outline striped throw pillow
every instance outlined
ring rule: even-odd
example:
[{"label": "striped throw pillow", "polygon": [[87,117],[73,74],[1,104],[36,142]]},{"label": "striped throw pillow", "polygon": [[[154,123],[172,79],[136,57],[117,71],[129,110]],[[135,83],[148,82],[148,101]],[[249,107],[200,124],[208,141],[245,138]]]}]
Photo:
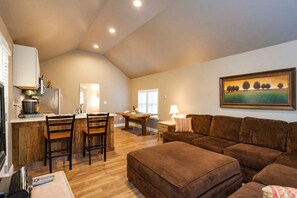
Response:
[{"label": "striped throw pillow", "polygon": [[262,187],[263,194],[263,198],[297,198],[297,189],[289,187],[285,187],[273,185],[270,185],[263,188]]},{"label": "striped throw pillow", "polygon": [[192,118],[175,118],[176,125],[175,128],[175,132],[193,132],[192,125]]}]

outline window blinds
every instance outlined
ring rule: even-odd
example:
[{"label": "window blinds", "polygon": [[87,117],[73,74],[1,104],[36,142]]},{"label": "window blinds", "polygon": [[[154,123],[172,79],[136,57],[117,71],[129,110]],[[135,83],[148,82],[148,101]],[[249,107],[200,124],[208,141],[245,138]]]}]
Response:
[{"label": "window blinds", "polygon": [[3,36],[0,31],[0,80],[3,84],[5,89],[4,88],[5,104],[8,104],[8,85],[9,79],[8,79],[9,61],[9,57],[11,54],[8,44]]},{"label": "window blinds", "polygon": [[149,90],[138,90],[138,111],[142,113],[145,113],[158,114],[158,89],[151,89]]}]

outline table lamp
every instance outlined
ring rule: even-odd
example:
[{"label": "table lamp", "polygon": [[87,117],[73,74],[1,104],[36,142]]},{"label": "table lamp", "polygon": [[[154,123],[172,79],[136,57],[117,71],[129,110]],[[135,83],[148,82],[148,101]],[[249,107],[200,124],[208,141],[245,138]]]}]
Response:
[{"label": "table lamp", "polygon": [[172,114],[172,120],[174,120],[174,117],[175,119],[177,113],[179,113],[179,111],[177,105],[171,105],[169,114]]}]

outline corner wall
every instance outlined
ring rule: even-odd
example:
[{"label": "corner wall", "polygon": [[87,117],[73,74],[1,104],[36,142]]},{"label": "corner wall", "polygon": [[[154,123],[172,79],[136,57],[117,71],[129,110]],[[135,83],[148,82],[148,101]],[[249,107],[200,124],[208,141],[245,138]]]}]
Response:
[{"label": "corner wall", "polygon": [[[79,83],[99,83],[100,87],[100,111],[115,112],[129,109],[130,97],[130,79],[122,72],[105,58],[102,55],[78,50],[74,50],[72,51],[41,63],[41,75],[43,75],[45,84],[50,79],[54,88],[60,88],[63,96],[63,102],[62,113],[71,113],[79,107]],[[121,122],[117,116],[115,123]],[[107,104],[102,103],[107,100]]]},{"label": "corner wall", "polygon": [[[132,79],[131,83],[132,105],[137,105],[137,90],[142,89],[150,89],[159,88],[159,116],[161,120],[166,120],[170,119],[169,111],[170,105],[174,104],[178,105],[179,111],[184,114],[192,113],[218,115],[218,114],[242,117],[250,116],[262,118],[277,119],[288,121],[297,121],[296,111],[264,110],[230,109],[219,107],[219,78],[221,77],[242,74],[273,70],[296,67],[297,65],[297,41],[293,41],[287,43],[248,52],[219,59],[195,65],[184,67],[166,72],[151,75],[139,78]],[[167,100],[162,97],[167,95]]]}]

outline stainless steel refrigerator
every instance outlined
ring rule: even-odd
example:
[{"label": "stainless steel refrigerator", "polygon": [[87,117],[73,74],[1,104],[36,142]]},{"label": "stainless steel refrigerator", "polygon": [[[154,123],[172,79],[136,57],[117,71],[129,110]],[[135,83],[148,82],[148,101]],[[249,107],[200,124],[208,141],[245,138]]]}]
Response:
[{"label": "stainless steel refrigerator", "polygon": [[62,110],[62,98],[61,89],[57,88],[45,88],[45,93],[38,97],[39,99],[39,109],[40,113],[47,114],[51,113],[60,114]]}]

